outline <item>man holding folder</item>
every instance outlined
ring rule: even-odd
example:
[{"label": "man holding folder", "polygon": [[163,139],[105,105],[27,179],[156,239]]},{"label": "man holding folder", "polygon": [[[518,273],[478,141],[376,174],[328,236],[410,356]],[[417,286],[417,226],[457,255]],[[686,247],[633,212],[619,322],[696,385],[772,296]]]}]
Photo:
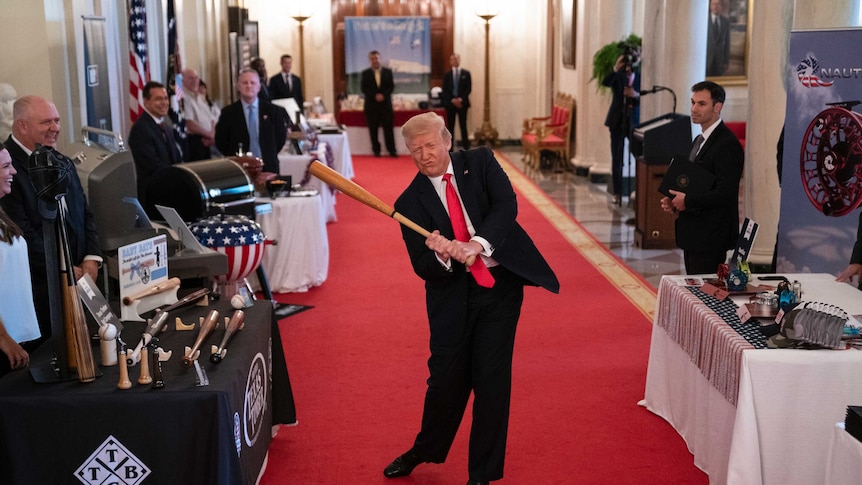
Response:
[{"label": "man holding folder", "polygon": [[694,140],[689,159],[714,176],[714,181],[708,190],[688,193],[677,190],[669,190],[670,195],[661,199],[661,206],[664,211],[676,214],[675,233],[677,246],[683,249],[686,274],[708,274],[715,273],[719,264],[726,262],[727,251],[734,248],[737,240],[739,223],[738,204],[739,185],[744,161],[744,151],[738,139],[722,121],[720,115],[725,99],[725,90],[715,82],[703,81],[692,86],[691,111],[691,121],[701,125],[702,133]]}]

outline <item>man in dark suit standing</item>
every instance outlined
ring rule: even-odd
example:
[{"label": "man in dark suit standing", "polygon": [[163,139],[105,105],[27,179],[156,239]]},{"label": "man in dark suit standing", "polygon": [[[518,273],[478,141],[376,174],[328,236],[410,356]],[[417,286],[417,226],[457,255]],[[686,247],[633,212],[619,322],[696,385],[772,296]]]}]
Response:
[{"label": "man in dark suit standing", "polygon": [[729,66],[730,50],[730,21],[724,14],[724,0],[710,0],[710,12],[708,30],[706,72],[706,76],[724,76]]},{"label": "man in dark suit standing", "polygon": [[[559,281],[527,234],[516,221],[517,211],[516,195],[507,177],[489,149],[484,148],[463,152],[449,152],[452,140],[442,118],[431,112],[412,117],[402,128],[406,144],[419,172],[395,203],[395,210],[433,233],[426,238],[402,227],[402,233],[414,271],[425,283],[431,354],[428,364],[430,373],[420,431],[411,449],[394,460],[383,472],[390,478],[408,475],[419,463],[444,463],[462,418],[472,390],[474,397],[469,454],[469,484],[483,484],[503,477],[511,388],[511,372],[515,334],[526,285],[541,286],[555,293],[559,292]],[[471,267],[464,264],[469,258],[476,258]]]},{"label": "man in dark suit standing", "polygon": [[368,126],[374,156],[380,157],[381,149],[378,137],[378,129],[382,126],[386,148],[392,157],[397,157],[393,131],[394,117],[391,95],[394,89],[394,80],[392,70],[381,66],[379,52],[375,50],[369,53],[370,67],[361,73],[361,90],[364,96],[364,112]]},{"label": "man in dark suit standing", "polygon": [[236,84],[241,99],[223,108],[216,126],[215,135],[216,146],[222,154],[231,155],[250,152],[263,160],[264,166],[263,171],[275,174],[279,173],[278,153],[285,143],[290,122],[286,112],[283,108],[258,98],[258,94],[261,88],[260,79],[257,72],[251,69],[243,69]]},{"label": "man in dark suit standing", "polygon": [[[60,117],[55,105],[46,99],[36,96],[24,96],[14,103],[12,133],[5,143],[17,174],[13,179],[11,193],[0,200],[0,204],[13,221],[22,229],[27,243],[34,297],[42,339],[46,339],[52,335],[51,326],[48,284],[58,284],[47,280],[47,264],[43,234],[43,220],[38,207],[38,199],[29,171],[29,156],[39,145],[54,148],[60,131]],[[76,170],[72,168],[70,172],[69,183],[65,196],[67,210],[66,217],[69,246],[76,280],[86,273],[95,281],[102,262],[102,254],[99,244],[94,215],[88,206],[82,186]]]},{"label": "man in dark suit standing", "polygon": [[[303,108],[304,102],[301,79],[296,75],[290,72],[292,65],[292,57],[287,54],[283,54],[280,60],[282,70],[278,73],[270,78],[269,83],[269,92],[272,99],[293,98],[296,102],[301,111]],[[292,117],[295,113],[289,113]]]},{"label": "man in dark suit standing", "polygon": [[611,88],[612,94],[612,101],[606,116],[605,125],[609,128],[611,140],[612,162],[612,191],[615,204],[620,205],[622,200],[623,190],[623,167],[628,158],[625,152],[625,139],[630,137],[632,128],[639,123],[640,71],[639,73],[640,54],[637,50],[629,48],[628,52],[619,56],[614,66],[614,70],[606,75],[602,82],[603,86]]},{"label": "man in dark suit standing", "polygon": [[449,59],[452,70],[443,77],[441,100],[445,108],[447,117],[446,122],[447,129],[452,133],[454,139],[456,115],[460,126],[461,144],[465,150],[470,148],[467,126],[467,113],[470,106],[469,96],[471,92],[471,76],[468,70],[460,68],[460,54],[452,53]]},{"label": "man in dark suit standing", "polygon": [[691,121],[701,125],[703,133],[696,138],[692,147],[690,158],[715,176],[715,181],[710,189],[702,193],[687,193],[671,190],[672,197],[661,198],[661,206],[666,212],[678,214],[675,224],[676,244],[683,250],[686,274],[706,274],[715,273],[718,265],[726,261],[727,251],[734,248],[737,241],[739,225],[738,200],[739,185],[744,163],[744,151],[738,139],[720,118],[726,91],[715,82],[703,81],[692,86],[691,111]]},{"label": "man in dark suit standing", "polygon": [[143,92],[145,113],[141,114],[132,126],[129,133],[128,142],[135,166],[137,182],[138,199],[150,215],[157,215],[155,208],[149,206],[147,193],[151,184],[157,181],[162,172],[174,164],[181,163],[183,159],[173,135],[174,131],[167,121],[167,114],[170,106],[170,102],[165,86],[155,81],[150,81],[144,87]]}]

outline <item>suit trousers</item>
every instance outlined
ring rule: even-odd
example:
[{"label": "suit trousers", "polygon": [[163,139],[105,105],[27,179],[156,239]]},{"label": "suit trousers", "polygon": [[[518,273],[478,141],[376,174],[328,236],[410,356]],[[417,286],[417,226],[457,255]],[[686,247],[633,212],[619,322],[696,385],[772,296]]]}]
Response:
[{"label": "suit trousers", "polygon": [[469,274],[463,274],[469,280],[467,293],[461,303],[467,305],[467,317],[463,322],[436,322],[431,324],[431,356],[428,363],[430,373],[425,399],[421,429],[414,442],[414,451],[426,460],[437,463],[444,462],[460,425],[472,390],[474,395],[472,424],[469,443],[469,478],[480,481],[500,480],[503,476],[511,392],[512,362],[515,335],[523,298],[524,279],[500,266],[489,269],[496,280],[493,288],[481,288]]},{"label": "suit trousers", "polygon": [[446,107],[446,122],[447,128],[452,135],[452,150],[455,146],[455,129],[456,115],[459,126],[461,137],[461,146],[466,150],[470,148],[469,134],[467,128],[467,116],[468,108],[457,108],[453,107]]},{"label": "suit trousers", "polygon": [[379,127],[383,127],[384,140],[387,151],[392,155],[397,155],[394,137],[394,112],[390,110],[381,112],[365,112],[372,148],[374,155],[380,155],[381,151],[381,147],[378,136]]},{"label": "suit trousers", "polygon": [[610,128],[611,143],[612,165],[612,191],[613,195],[629,195],[628,193],[623,194],[623,166],[626,159],[625,146],[625,141],[627,134],[627,130],[620,128]]},{"label": "suit trousers", "polygon": [[709,274],[716,273],[719,264],[727,262],[727,250],[703,252],[684,250],[684,261],[686,273],[690,275],[695,274]]}]

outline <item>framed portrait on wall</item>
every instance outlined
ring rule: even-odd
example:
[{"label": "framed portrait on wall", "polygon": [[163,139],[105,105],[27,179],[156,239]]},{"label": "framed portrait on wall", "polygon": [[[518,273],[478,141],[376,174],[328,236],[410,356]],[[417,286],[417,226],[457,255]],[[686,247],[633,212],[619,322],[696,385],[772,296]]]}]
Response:
[{"label": "framed portrait on wall", "polygon": [[709,12],[706,20],[707,28],[706,78],[725,84],[743,84],[747,83],[748,57],[750,38],[750,23],[751,7],[754,0],[709,0]]},{"label": "framed portrait on wall", "polygon": [[259,57],[259,50],[258,27],[258,21],[245,20],[242,34],[248,39],[249,47],[249,53],[252,59]]},{"label": "framed portrait on wall", "polygon": [[576,15],[577,9],[576,0],[563,0],[561,11],[561,34],[562,58],[563,66],[571,69],[575,69],[576,43]]}]

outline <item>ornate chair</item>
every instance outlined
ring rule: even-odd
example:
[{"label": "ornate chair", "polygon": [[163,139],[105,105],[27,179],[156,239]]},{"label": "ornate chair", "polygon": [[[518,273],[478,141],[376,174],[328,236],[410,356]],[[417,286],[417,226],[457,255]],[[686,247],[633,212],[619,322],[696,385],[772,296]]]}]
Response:
[{"label": "ornate chair", "polygon": [[552,168],[566,170],[569,152],[569,141],[573,122],[574,106],[574,97],[564,93],[556,93],[554,100],[551,115],[544,117],[532,117],[524,120],[524,127],[521,139],[523,157],[522,159],[527,167],[538,170],[540,166],[541,150],[548,150],[557,154],[558,160]]}]

